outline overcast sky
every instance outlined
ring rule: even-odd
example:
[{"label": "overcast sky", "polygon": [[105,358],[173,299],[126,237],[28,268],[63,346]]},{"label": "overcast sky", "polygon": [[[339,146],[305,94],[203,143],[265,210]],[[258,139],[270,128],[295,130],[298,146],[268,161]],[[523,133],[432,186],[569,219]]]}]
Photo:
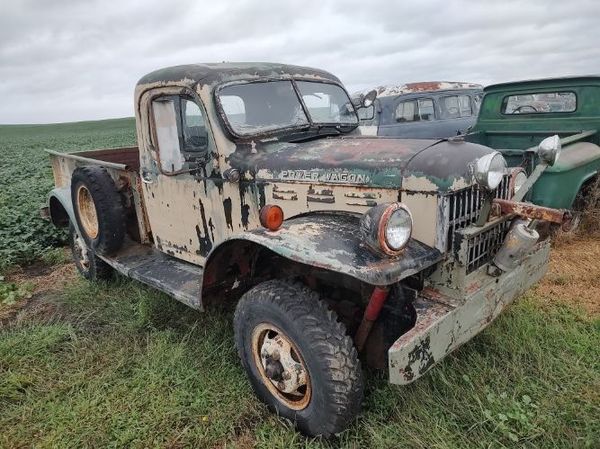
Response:
[{"label": "overcast sky", "polygon": [[156,0],[1,0],[0,9],[0,123],[42,123],[133,116],[133,86],[142,75],[159,67],[196,62],[234,61],[259,61],[282,62],[323,68],[339,76],[350,91],[380,85],[432,80],[469,81],[485,84],[517,79],[578,74],[600,73],[599,0],[455,1],[450,0],[356,1],[307,0],[292,2],[261,0],[248,1]]}]

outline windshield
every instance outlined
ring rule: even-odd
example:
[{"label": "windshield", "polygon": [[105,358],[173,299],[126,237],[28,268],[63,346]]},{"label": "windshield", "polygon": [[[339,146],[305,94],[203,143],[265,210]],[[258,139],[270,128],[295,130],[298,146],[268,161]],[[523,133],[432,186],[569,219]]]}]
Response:
[{"label": "windshield", "polygon": [[[240,136],[245,136],[288,128],[309,125],[309,121],[291,81],[283,80],[281,81],[255,82],[226,86],[218,90],[218,98],[229,125],[234,133]],[[297,86],[313,123],[320,124],[347,125],[357,125],[358,120],[350,100],[344,90],[337,85],[318,82],[311,82],[299,81]]]}]

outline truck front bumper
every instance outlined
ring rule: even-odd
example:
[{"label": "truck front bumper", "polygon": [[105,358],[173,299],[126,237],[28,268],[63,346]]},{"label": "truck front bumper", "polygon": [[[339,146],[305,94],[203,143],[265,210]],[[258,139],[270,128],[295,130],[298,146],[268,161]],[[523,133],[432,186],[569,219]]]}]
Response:
[{"label": "truck front bumper", "polygon": [[423,375],[448,354],[470,339],[486,327],[501,313],[503,309],[532,285],[542,278],[546,271],[550,252],[550,242],[539,242],[518,267],[497,277],[482,275],[477,289],[467,294],[465,299],[459,303],[434,289],[428,288],[424,289],[414,304],[417,312],[417,320],[415,326],[395,342],[388,351],[389,369],[389,381],[394,384],[409,384]]}]

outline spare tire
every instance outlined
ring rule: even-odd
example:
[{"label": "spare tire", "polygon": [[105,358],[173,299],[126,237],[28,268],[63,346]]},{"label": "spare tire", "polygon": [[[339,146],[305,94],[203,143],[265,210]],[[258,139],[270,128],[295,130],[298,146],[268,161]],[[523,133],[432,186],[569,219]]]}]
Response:
[{"label": "spare tire", "polygon": [[105,168],[97,166],[84,166],[74,169],[71,181],[71,197],[75,216],[81,235],[90,249],[99,254],[108,255],[114,254],[122,246],[125,234],[126,227],[125,210],[122,199],[113,180]]}]

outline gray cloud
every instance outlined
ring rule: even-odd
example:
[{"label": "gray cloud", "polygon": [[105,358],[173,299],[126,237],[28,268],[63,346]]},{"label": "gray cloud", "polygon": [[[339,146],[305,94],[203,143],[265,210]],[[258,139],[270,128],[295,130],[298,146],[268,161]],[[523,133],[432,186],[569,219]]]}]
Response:
[{"label": "gray cloud", "polygon": [[0,14],[0,123],[36,123],[81,120],[133,115],[133,85],[142,75],[159,67],[194,62],[250,60],[284,62],[323,68],[339,76],[350,90],[424,80],[456,80],[489,83],[517,79],[579,74],[600,73],[600,49],[597,36],[597,19],[600,15],[600,3],[596,0],[551,1],[547,0],[511,1],[445,1],[441,0],[383,1],[347,0],[343,2],[307,0],[293,4],[268,0],[216,2],[212,4],[190,0],[122,0],[118,2],[65,0],[25,0],[17,2],[2,2]]}]

